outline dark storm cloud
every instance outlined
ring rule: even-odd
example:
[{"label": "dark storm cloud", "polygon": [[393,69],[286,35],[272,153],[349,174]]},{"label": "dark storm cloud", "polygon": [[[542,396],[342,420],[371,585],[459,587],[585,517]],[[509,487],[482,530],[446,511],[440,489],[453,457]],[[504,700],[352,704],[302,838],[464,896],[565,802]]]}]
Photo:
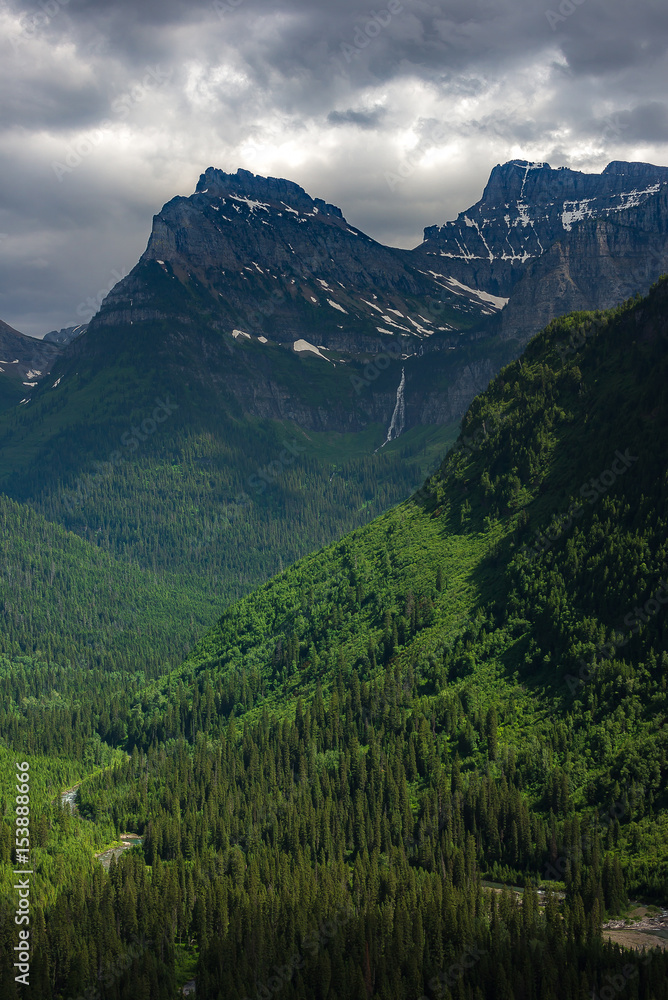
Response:
[{"label": "dark storm cloud", "polygon": [[628,134],[626,138],[643,142],[668,142],[668,106],[663,102],[652,102],[634,108],[628,115]]},{"label": "dark storm cloud", "polygon": [[[136,3],[131,0],[96,2],[92,0],[41,0],[41,4],[24,4],[13,0],[9,7],[29,21],[32,15],[42,22],[35,33],[59,37],[66,31],[76,35],[83,46],[107,39],[115,53],[124,55],[129,64],[143,62],[147,55],[165,53],[164,29],[205,25],[210,39],[245,37],[247,51],[251,54],[255,43],[254,32],[248,28],[262,19],[273,21],[273,38],[262,44],[262,55],[268,64],[291,73],[297,65],[311,67],[323,47],[340,59],[343,46],[350,45],[358,54],[344,68],[376,69],[380,73],[393,75],[402,62],[425,74],[476,65],[492,67],[554,43],[561,48],[574,72],[603,71],[617,72],[622,66],[638,64],[648,58],[660,57],[667,27],[668,11],[659,0],[630,5],[626,0],[538,3],[533,0],[442,0],[436,4],[425,0],[392,0],[372,11],[357,0],[343,0],[335,5],[319,5],[310,0],[219,0],[195,4],[173,0]],[[207,50],[207,37],[199,37],[197,46]],[[45,15],[41,7],[54,13]],[[189,39],[183,38],[184,51]]]},{"label": "dark storm cloud", "polygon": [[336,125],[342,125],[351,124],[363,129],[371,129],[376,127],[382,120],[387,111],[383,106],[368,110],[360,110],[348,109],[342,112],[336,110],[329,113],[326,120],[331,124]]},{"label": "dark storm cloud", "polygon": [[[12,0],[1,9],[0,82],[3,93],[0,133],[0,318],[33,334],[80,319],[76,308],[95,297],[117,269],[130,269],[145,246],[154,212],[174,194],[189,194],[206,165],[290,176],[316,195],[341,206],[346,216],[377,239],[406,246],[420,241],[422,226],[449,219],[478,199],[492,165],[519,155],[585,169],[600,169],[611,159],[667,160],[668,128],[665,92],[668,11],[663,0],[484,0],[381,0],[372,8],[353,0],[326,5],[312,0],[220,0],[195,4],[179,0],[40,0],[34,3]],[[409,162],[403,182],[390,191],[384,178]]]}]

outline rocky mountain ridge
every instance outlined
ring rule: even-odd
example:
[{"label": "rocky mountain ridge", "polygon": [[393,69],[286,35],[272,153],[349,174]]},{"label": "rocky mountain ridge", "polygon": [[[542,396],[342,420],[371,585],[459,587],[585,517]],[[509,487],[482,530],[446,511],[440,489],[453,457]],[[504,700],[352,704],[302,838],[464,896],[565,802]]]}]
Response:
[{"label": "rocky mountain ridge", "polygon": [[309,196],[299,185],[280,179],[259,177],[241,169],[234,175],[210,167],[201,177],[193,196],[172,198],[155,217],[147,248],[136,267],[110,292],[90,327],[94,330],[105,325],[163,319],[168,315],[151,289],[156,267],[170,280],[197,286],[214,327],[229,335],[292,345],[304,340],[309,351],[328,350],[353,355],[381,353],[395,338],[412,354],[417,343],[433,338],[438,349],[455,346],[458,331],[472,327],[499,309],[502,304],[463,286],[449,288],[413,263],[402,251],[382,246],[348,223],[339,209]]},{"label": "rocky mountain ridge", "polygon": [[55,330],[49,332],[43,337],[43,341],[47,343],[52,343],[62,347],[66,346],[74,340],[83,335],[87,330],[89,324],[81,324],[76,326],[72,326]]},{"label": "rocky mountain ridge", "polygon": [[[232,174],[210,167],[201,175],[193,195],[171,199],[154,218],[148,244],[136,267],[111,290],[85,333],[64,347],[63,372],[77,370],[81,358],[112,365],[120,348],[176,371],[178,377],[234,402],[240,411],[262,419],[290,420],[309,430],[358,431],[372,422],[389,428],[401,383],[405,427],[456,421],[501,365],[518,354],[522,345],[555,316],[572,310],[606,308],[647,289],[668,267],[668,168],[614,161],[599,175],[517,160],[495,167],[480,201],[452,222],[425,230],[425,242],[410,252],[383,246],[349,223],[339,208],[309,194],[295,182],[240,170]],[[300,360],[321,369],[316,377],[301,369]]]},{"label": "rocky mountain ridge", "polygon": [[0,320],[0,376],[4,376],[9,383],[22,384],[28,392],[43,378],[47,376],[57,359],[62,355],[58,345],[24,335]]},{"label": "rocky mountain ridge", "polygon": [[668,186],[663,186],[657,193],[634,208],[620,211],[603,218],[585,220],[553,244],[546,253],[530,262],[499,319],[501,336],[525,343],[555,317],[572,311],[608,309],[637,294],[646,294],[661,275],[668,273]]},{"label": "rocky mountain ridge", "polygon": [[425,267],[498,296],[508,297],[533,261],[549,251],[556,241],[562,241],[585,221],[594,219],[629,220],[629,213],[642,208],[668,187],[668,167],[613,161],[599,174],[590,174],[561,167],[553,170],[548,163],[512,160],[493,169],[480,201],[459,215],[456,220],[424,229],[424,242],[410,252],[412,259],[423,259]]}]

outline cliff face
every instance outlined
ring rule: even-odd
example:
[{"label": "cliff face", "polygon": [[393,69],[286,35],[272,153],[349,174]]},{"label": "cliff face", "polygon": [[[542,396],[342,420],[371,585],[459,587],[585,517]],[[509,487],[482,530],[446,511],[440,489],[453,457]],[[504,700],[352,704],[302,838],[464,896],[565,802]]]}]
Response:
[{"label": "cliff face", "polygon": [[[286,180],[258,177],[243,169],[232,175],[210,168],[201,177],[194,195],[172,199],[155,218],[148,246],[136,268],[112,290],[91,326],[174,318],[168,298],[152,293],[157,267],[171,280],[196,289],[202,305],[210,314],[210,322],[224,333],[239,332],[290,345],[300,338],[331,349],[356,354],[381,352],[392,337],[410,344],[434,338],[440,350],[444,335],[474,324],[497,307],[468,290],[447,287],[416,267],[402,252],[382,246],[349,224],[338,208],[309,196],[300,186]],[[193,318],[191,306],[180,318],[186,323]]]},{"label": "cliff face", "polygon": [[423,261],[425,267],[496,295],[508,297],[531,264],[586,221],[594,219],[616,220],[643,206],[668,186],[668,168],[642,163],[611,162],[601,174],[587,174],[565,168],[552,169],[548,164],[514,160],[493,169],[480,201],[453,221],[424,229],[424,243],[411,252],[413,259]]},{"label": "cliff face", "polygon": [[668,189],[664,187],[636,208],[617,212],[601,219],[584,221],[550,247],[546,253],[530,263],[500,317],[501,336],[515,338],[524,344],[556,316],[576,310],[607,309],[636,294],[646,294],[653,283],[663,274],[668,273]]}]

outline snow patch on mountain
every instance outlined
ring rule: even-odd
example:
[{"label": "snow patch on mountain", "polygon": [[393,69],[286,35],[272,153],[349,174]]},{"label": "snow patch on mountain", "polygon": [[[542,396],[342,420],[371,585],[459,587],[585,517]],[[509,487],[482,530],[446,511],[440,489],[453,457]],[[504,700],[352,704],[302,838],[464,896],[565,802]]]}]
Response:
[{"label": "snow patch on mountain", "polygon": [[471,287],[463,283],[452,277],[444,277],[447,283],[453,291],[461,290],[462,292],[475,297],[482,301],[491,305],[500,310],[507,304],[508,298],[494,295]]},{"label": "snow patch on mountain", "polygon": [[594,209],[590,208],[590,204],[597,200],[594,198],[589,199],[584,199],[580,202],[574,201],[565,201],[563,204],[563,209],[561,217],[564,230],[571,231],[573,222],[578,222],[595,215]]},{"label": "snow patch on mountain", "polygon": [[339,304],[333,300],[327,299],[328,304],[333,308],[340,311],[348,316],[348,312]]},{"label": "snow patch on mountain", "polygon": [[431,335],[434,332],[418,323],[410,317],[408,317],[408,322],[412,324],[416,328],[417,332],[425,336]]},{"label": "snow patch on mountain", "polygon": [[315,354],[318,357],[332,364],[335,363],[323,355],[319,349],[319,348],[302,339],[293,342],[293,350],[298,353],[306,352]]},{"label": "snow patch on mountain", "polygon": [[253,214],[256,209],[260,209],[269,212],[271,206],[267,203],[260,202],[246,197],[230,194],[229,197],[239,202],[245,203]]},{"label": "snow patch on mountain", "polygon": [[625,209],[638,207],[646,198],[658,192],[662,186],[660,182],[640,190],[635,189],[629,192],[623,193],[619,196],[622,202],[619,206],[620,210]]},{"label": "snow patch on mountain", "polygon": [[390,316],[383,314],[382,317],[383,321],[389,325],[404,332],[411,333],[411,331],[407,327],[397,323]]},{"label": "snow patch on mountain", "polygon": [[375,304],[370,302],[362,298],[361,301],[365,303],[365,304],[378,311],[382,316],[383,310]]}]

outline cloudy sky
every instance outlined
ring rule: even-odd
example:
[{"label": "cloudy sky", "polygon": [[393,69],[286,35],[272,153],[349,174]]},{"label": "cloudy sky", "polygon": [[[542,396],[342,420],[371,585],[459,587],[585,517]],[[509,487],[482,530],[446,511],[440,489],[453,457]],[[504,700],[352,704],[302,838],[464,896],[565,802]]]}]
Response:
[{"label": "cloudy sky", "polygon": [[3,99],[0,111],[0,319],[34,336],[90,318],[106,291],[134,265],[147,243],[153,214],[172,196],[192,194],[200,173],[208,166],[288,177],[312,194],[339,205],[352,223],[384,243],[408,248],[420,243],[423,226],[444,222],[478,200],[492,166],[515,157],[598,171],[614,158],[668,164],[667,58],[668,6],[664,0],[394,0],[371,9],[354,0],[218,0],[202,3],[182,0],[11,0],[0,7],[0,70]]}]

